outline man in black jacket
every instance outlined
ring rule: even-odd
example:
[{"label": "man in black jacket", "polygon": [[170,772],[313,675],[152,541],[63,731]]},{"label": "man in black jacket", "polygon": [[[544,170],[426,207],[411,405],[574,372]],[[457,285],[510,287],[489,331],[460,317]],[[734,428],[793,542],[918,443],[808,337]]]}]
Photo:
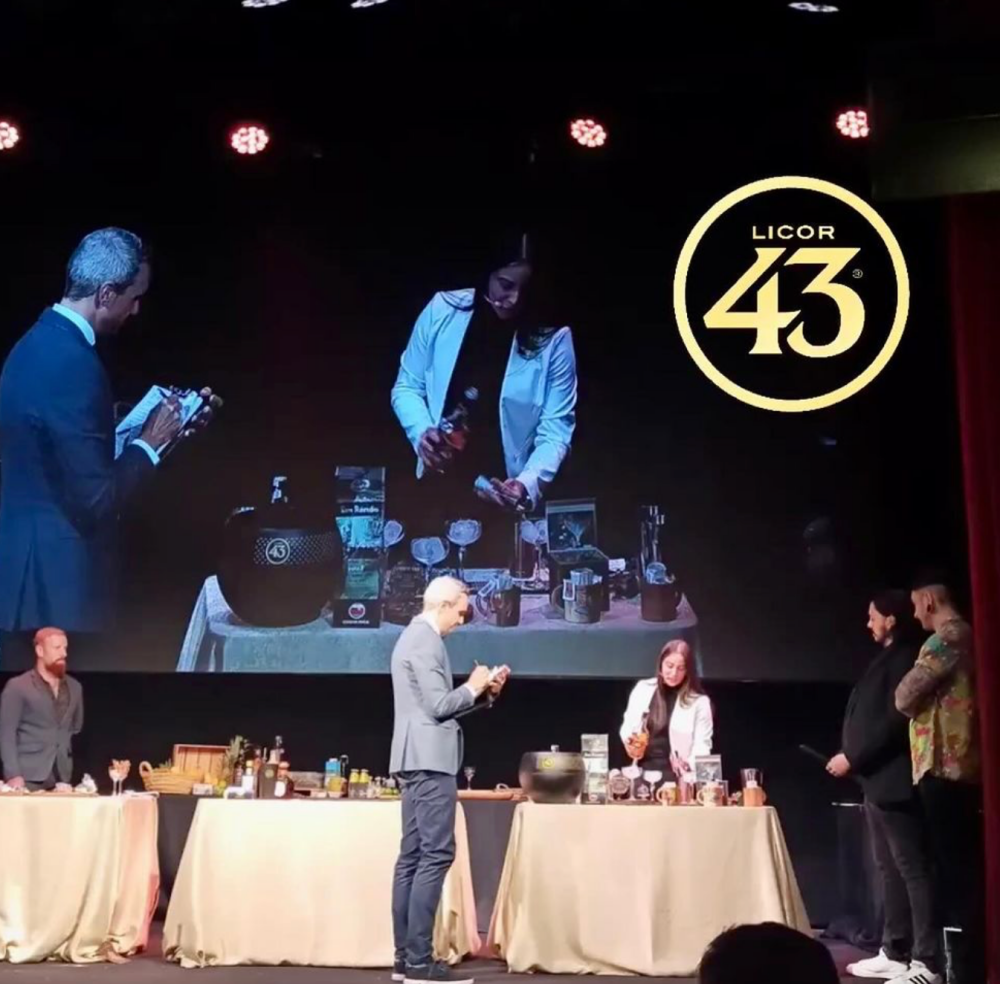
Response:
[{"label": "man in black jacket", "polygon": [[895,689],[915,663],[921,637],[909,597],[904,591],[887,591],[877,595],[870,605],[868,627],[881,649],[855,687],[847,704],[842,731],[842,751],[831,759],[826,770],[836,777],[854,776],[862,786],[875,857],[882,881],[885,909],[882,949],[878,956],[849,965],[847,971],[856,977],[890,979],[921,970],[925,972],[927,984],[939,984],[941,971],[939,929],[934,913],[933,891],[922,816],[913,789],[907,720],[895,707]]}]

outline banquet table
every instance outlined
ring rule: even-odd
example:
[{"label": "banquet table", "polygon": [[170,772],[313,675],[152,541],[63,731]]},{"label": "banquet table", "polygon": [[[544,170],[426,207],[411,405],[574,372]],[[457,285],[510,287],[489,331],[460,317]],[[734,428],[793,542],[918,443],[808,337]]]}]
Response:
[{"label": "banquet table", "polygon": [[129,954],[145,948],[160,886],[157,853],[157,805],[154,797],[129,795],[117,797],[47,794],[0,794],[0,960],[21,964],[54,959],[77,963],[98,962]]},{"label": "banquet table", "polygon": [[704,948],[721,930],[737,924],[775,921],[808,933],[810,928],[777,814],[773,808],[543,805],[526,803],[516,809],[488,941],[514,972],[544,971],[561,974],[635,974],[653,976],[694,976]]},{"label": "banquet table", "polygon": [[[401,833],[401,810],[399,801],[203,800],[198,803],[164,922],[163,954],[185,967],[282,964],[371,968],[392,966],[391,886]],[[435,956],[454,963],[479,949],[464,813],[460,804],[456,818],[456,859],[446,879],[434,931]]]}]

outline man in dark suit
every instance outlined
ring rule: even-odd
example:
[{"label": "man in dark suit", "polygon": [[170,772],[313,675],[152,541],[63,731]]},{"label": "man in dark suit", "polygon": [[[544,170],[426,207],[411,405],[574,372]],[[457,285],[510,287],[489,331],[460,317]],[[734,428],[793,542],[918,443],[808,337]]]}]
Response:
[{"label": "man in dark suit", "polygon": [[430,583],[424,595],[424,610],[403,632],[394,647],[391,663],[395,713],[389,772],[398,777],[402,792],[402,841],[394,878],[392,904],[395,950],[393,980],[416,984],[471,984],[473,978],[453,973],[433,959],[432,933],[443,883],[455,855],[454,831],[457,797],[457,776],[463,756],[463,739],[458,717],[492,703],[506,682],[510,669],[477,666],[466,683],[455,689],[444,638],[471,616],[466,586],[452,577],[438,577]]},{"label": "man in dark suit", "polygon": [[848,972],[857,977],[890,979],[924,969],[928,983],[940,981],[941,951],[923,817],[913,788],[909,748],[908,720],[895,707],[895,689],[915,662],[922,636],[907,592],[887,591],[876,596],[869,606],[868,628],[881,648],[850,695],[842,730],[843,749],[826,766],[831,775],[856,777],[864,791],[866,813],[883,891],[885,911],[882,948],[877,956],[848,965]]},{"label": "man in dark suit", "polygon": [[114,336],[138,309],[150,282],[150,267],[141,239],[121,229],[103,229],[86,236],[69,259],[63,300],[42,313],[38,321],[12,348],[0,376],[0,617],[5,665],[11,666],[11,649],[26,648],[30,633],[42,626],[56,624],[71,633],[100,633],[113,624],[116,577],[116,525],[121,508],[159,464],[159,452],[179,435],[181,426],[178,404],[165,400],[149,417],[140,436],[115,459],[113,399],[108,377],[96,350],[96,339]]},{"label": "man in dark suit", "polygon": [[5,782],[11,787],[33,790],[53,788],[57,782],[70,783],[72,779],[72,737],[83,729],[83,695],[80,683],[67,675],[68,638],[60,628],[41,629],[35,636],[36,667],[9,680],[0,696],[0,754]]}]

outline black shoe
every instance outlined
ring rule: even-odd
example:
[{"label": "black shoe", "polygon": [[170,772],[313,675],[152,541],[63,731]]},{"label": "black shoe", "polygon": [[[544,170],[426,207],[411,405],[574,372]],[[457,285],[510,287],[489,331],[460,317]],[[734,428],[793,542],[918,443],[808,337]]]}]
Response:
[{"label": "black shoe", "polygon": [[395,960],[391,976],[391,980],[397,984],[401,984],[405,981],[406,975],[406,968],[405,961],[399,960]]},{"label": "black shoe", "polygon": [[405,984],[474,984],[474,979],[471,975],[454,972],[443,963],[435,962],[424,965],[410,965],[406,967],[404,980]]}]

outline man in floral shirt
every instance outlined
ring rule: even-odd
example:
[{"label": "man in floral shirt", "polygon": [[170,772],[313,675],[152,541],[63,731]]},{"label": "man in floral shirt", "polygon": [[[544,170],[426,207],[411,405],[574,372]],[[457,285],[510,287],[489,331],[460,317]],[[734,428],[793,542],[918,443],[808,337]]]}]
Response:
[{"label": "man in floral shirt", "polygon": [[[915,665],[900,682],[896,691],[896,708],[910,718],[910,740],[913,775],[924,809],[930,842],[939,871],[940,885],[948,924],[962,929],[961,941],[952,948],[956,984],[979,984],[985,979],[983,941],[983,839],[981,809],[980,764],[972,628],[959,613],[943,577],[929,573],[916,581],[911,594],[916,618],[931,635],[920,649]],[[898,980],[937,984],[938,975],[920,977],[918,968]]]}]

